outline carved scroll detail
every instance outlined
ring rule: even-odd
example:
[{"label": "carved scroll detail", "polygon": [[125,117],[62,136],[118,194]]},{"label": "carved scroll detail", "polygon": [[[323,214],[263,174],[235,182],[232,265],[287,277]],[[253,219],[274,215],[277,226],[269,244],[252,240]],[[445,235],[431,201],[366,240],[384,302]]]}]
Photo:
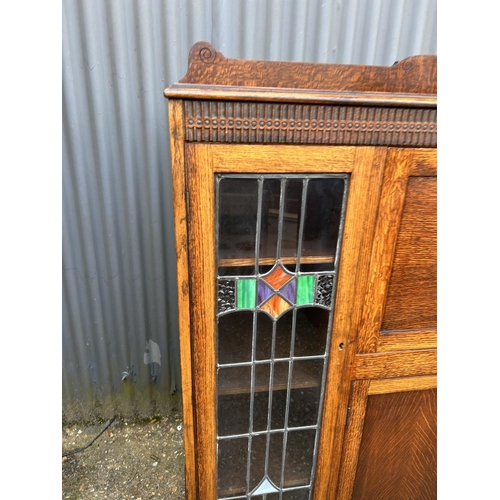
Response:
[{"label": "carved scroll detail", "polygon": [[200,60],[205,63],[209,64],[214,62],[216,57],[217,53],[213,47],[209,47],[207,46],[200,49],[199,54]]},{"label": "carved scroll detail", "polygon": [[184,102],[186,139],[190,142],[261,143],[331,144],[354,145],[372,145],[436,147],[437,138],[436,109],[426,109],[324,105],[211,101],[197,101],[193,100]]}]

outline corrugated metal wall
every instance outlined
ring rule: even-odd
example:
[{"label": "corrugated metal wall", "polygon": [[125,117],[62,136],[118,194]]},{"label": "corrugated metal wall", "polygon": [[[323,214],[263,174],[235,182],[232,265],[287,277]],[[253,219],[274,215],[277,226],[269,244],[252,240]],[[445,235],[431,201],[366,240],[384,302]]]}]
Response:
[{"label": "corrugated metal wall", "polygon": [[436,0],[100,0],[63,0],[63,412],[68,420],[128,411],[146,415],[168,409],[180,384],[174,243],[167,108],[167,101],[162,94],[164,88],[179,80],[186,73],[189,48],[197,41],[206,40],[226,56],[253,59],[388,65],[414,54],[436,54]]}]

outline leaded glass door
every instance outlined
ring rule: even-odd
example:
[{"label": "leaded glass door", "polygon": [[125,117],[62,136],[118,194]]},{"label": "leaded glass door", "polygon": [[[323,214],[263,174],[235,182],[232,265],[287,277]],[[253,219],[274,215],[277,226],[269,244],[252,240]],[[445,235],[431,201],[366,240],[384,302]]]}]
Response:
[{"label": "leaded glass door", "polygon": [[194,386],[199,494],[201,498],[233,499],[308,500],[313,498],[316,481],[328,482],[328,442],[334,435],[337,393],[329,388],[342,377],[342,364],[350,336],[353,316],[360,303],[354,284],[358,277],[363,245],[369,240],[366,230],[377,198],[363,193],[363,185],[380,182],[380,169],[375,164],[377,148],[263,146],[188,145],[186,149],[188,160],[189,212],[189,252],[191,275]]}]

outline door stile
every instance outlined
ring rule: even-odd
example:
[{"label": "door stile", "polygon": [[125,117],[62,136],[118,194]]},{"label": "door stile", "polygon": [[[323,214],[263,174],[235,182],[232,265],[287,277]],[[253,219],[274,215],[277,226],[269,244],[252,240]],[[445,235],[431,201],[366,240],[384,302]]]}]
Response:
[{"label": "door stile", "polygon": [[314,494],[314,500],[334,499],[340,464],[352,371],[356,352],[356,342],[363,304],[364,294],[367,285],[371,251],[387,153],[387,147],[361,147],[356,149],[356,155],[351,178],[351,184],[345,223],[343,247],[339,269],[339,274],[332,337],[337,340],[331,344],[320,442]]},{"label": "door stile", "polygon": [[214,212],[214,179],[211,158],[208,145],[185,145],[188,184],[189,216],[189,251],[191,306],[191,327],[196,432],[195,439],[198,499],[216,499],[216,414],[215,341],[216,296],[215,287],[215,235]]}]

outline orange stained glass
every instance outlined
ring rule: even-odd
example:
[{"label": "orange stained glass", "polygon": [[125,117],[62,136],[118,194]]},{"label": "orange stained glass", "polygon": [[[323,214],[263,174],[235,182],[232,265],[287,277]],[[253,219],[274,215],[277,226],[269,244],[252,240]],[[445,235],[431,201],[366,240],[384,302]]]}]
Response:
[{"label": "orange stained glass", "polygon": [[270,299],[260,306],[260,309],[268,313],[274,318],[276,318],[292,306],[286,301],[278,295],[273,295]]},{"label": "orange stained glass", "polygon": [[264,280],[276,290],[277,290],[288,281],[293,277],[285,272],[283,268],[278,265],[271,274],[263,278]]}]

